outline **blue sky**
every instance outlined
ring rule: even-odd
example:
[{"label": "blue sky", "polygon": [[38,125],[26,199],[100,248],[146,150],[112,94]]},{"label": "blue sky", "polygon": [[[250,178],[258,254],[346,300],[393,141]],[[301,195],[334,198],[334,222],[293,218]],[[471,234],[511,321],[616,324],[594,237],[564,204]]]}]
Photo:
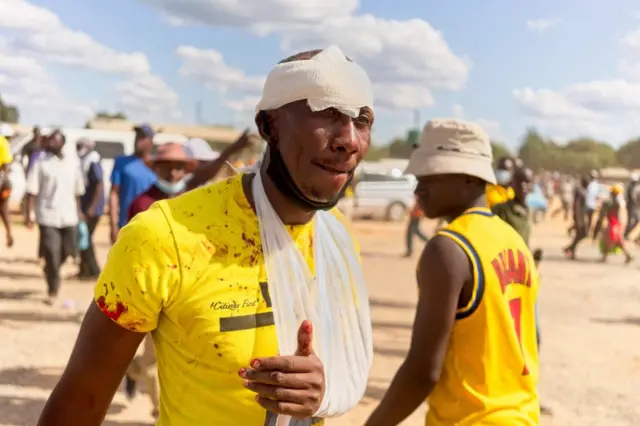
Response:
[{"label": "blue sky", "polygon": [[[244,0],[237,10],[224,9],[224,1],[167,0],[0,0],[0,10],[10,11],[0,23],[0,94],[20,106],[25,123],[81,125],[94,110],[123,110],[137,120],[195,122],[195,104],[200,100],[205,123],[244,126],[251,122],[251,101],[260,95],[255,82],[268,73],[270,67],[297,47],[323,47],[333,41],[368,70],[376,87],[377,114],[376,137],[378,144],[404,132],[413,123],[413,111],[419,109],[422,119],[455,115],[479,122],[494,137],[514,147],[527,126],[535,125],[548,135],[562,139],[584,135],[604,139],[616,145],[640,131],[634,115],[640,108],[640,4],[629,0],[576,0],[552,1],[466,0],[450,1],[310,0],[301,8],[293,0],[262,0],[263,10],[252,0]],[[389,60],[412,72],[411,78],[379,72]],[[209,49],[220,53],[223,65],[200,53]],[[190,61],[176,52],[180,46],[192,46]],[[381,47],[382,54],[362,53],[371,43]],[[21,68],[9,66],[14,57]],[[138,51],[144,58],[129,56]],[[27,67],[43,68],[36,72]]]}]

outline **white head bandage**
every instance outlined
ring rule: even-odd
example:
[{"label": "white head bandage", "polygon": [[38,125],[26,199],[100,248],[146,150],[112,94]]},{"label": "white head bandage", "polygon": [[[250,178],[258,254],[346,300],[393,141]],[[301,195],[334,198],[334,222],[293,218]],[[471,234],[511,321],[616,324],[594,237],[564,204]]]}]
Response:
[{"label": "white head bandage", "polygon": [[[310,320],[314,327],[313,349],[323,362],[325,374],[325,393],[316,417],[327,417],[339,415],[354,407],[364,395],[373,356],[372,331],[367,289],[354,240],[344,224],[331,210],[315,212],[313,244],[314,272],[310,269],[303,255],[268,199],[263,186],[261,173],[256,173],[252,183],[254,201],[259,224],[264,261],[273,308],[279,351],[283,356],[295,354],[298,344],[298,330],[303,320]],[[353,118],[358,117],[362,107],[373,108],[371,83],[362,68],[346,59],[341,50],[333,45],[311,59],[279,64],[270,72],[264,87],[263,96],[257,107],[256,111],[271,110],[296,101],[306,100],[312,112],[334,108]],[[289,426],[295,423],[288,417],[280,415],[275,423],[279,426]],[[355,129],[351,120],[351,137],[356,138]]]},{"label": "white head bandage", "polygon": [[306,100],[311,110],[315,112],[331,108],[336,108],[341,112],[353,118],[358,117],[361,108],[366,106],[373,109],[373,92],[371,83],[363,68],[347,59],[343,52],[336,46],[330,46],[310,59],[300,60],[277,64],[268,75],[264,87],[262,97],[256,108],[256,112],[275,109],[295,101]]}]

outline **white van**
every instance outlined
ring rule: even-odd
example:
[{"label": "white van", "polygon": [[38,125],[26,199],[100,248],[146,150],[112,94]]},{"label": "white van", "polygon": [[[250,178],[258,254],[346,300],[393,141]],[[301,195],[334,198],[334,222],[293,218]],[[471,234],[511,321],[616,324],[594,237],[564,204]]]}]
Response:
[{"label": "white van", "polygon": [[[65,155],[77,156],[76,149],[76,141],[82,138],[86,138],[95,141],[95,148],[102,158],[102,166],[104,174],[104,183],[105,195],[110,192],[110,177],[115,158],[122,155],[131,155],[134,151],[135,132],[131,131],[121,131],[75,128],[60,128],[66,139],[66,143],[62,150]],[[19,154],[24,146],[33,138],[33,134],[29,132],[12,138],[11,147],[15,160],[11,168],[12,192],[10,202],[12,206],[19,205],[24,196],[26,183],[25,170],[27,159],[21,159]],[[157,133],[154,137],[154,144],[159,145],[170,142],[183,143],[188,139],[183,134]],[[42,134],[48,134],[54,128],[41,128]]]}]

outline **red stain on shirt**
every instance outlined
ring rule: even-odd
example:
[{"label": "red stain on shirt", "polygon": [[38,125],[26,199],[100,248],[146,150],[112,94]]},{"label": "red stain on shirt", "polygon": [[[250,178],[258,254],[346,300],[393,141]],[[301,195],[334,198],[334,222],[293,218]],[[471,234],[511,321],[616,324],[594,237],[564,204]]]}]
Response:
[{"label": "red stain on shirt", "polygon": [[126,313],[128,311],[128,307],[119,301],[115,305],[115,307],[107,305],[104,296],[100,296],[96,301],[99,308],[104,314],[114,321],[118,321],[122,314]]}]

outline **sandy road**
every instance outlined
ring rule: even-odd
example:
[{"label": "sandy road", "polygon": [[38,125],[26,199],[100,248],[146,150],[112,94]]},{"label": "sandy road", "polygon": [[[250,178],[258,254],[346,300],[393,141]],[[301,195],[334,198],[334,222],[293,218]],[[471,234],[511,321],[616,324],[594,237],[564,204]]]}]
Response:
[{"label": "sandy road", "polygon": [[[543,331],[541,392],[543,400],[555,410],[554,416],[543,420],[544,426],[640,426],[640,406],[637,402],[640,388],[640,263],[624,266],[620,257],[612,257],[608,265],[598,264],[596,246],[586,242],[581,250],[584,261],[568,262],[561,258],[559,247],[565,243],[562,226],[557,222],[536,227],[533,244],[545,249],[546,257],[541,268],[543,276],[540,305]],[[91,285],[69,280],[63,283],[62,299],[68,301],[67,306],[53,308],[42,305],[44,285],[39,268],[34,262],[36,234],[19,228],[16,232],[16,246],[10,251],[0,248],[0,426],[34,425],[45,400],[54,385],[70,353],[82,314],[91,299]],[[375,358],[369,388],[361,405],[344,417],[330,421],[329,425],[360,425],[383,394],[390,379],[402,360],[409,341],[416,294],[414,273],[415,259],[402,259],[403,230],[401,226],[362,222],[357,225],[363,251],[366,278],[370,288],[375,344]],[[141,395],[131,404],[126,403],[120,391],[114,401],[105,425],[140,426],[151,424],[147,399]],[[97,237],[101,259],[106,255],[106,228],[101,228]],[[425,408],[421,407],[404,425],[422,425]],[[64,271],[67,276],[75,271],[69,264]]]}]

